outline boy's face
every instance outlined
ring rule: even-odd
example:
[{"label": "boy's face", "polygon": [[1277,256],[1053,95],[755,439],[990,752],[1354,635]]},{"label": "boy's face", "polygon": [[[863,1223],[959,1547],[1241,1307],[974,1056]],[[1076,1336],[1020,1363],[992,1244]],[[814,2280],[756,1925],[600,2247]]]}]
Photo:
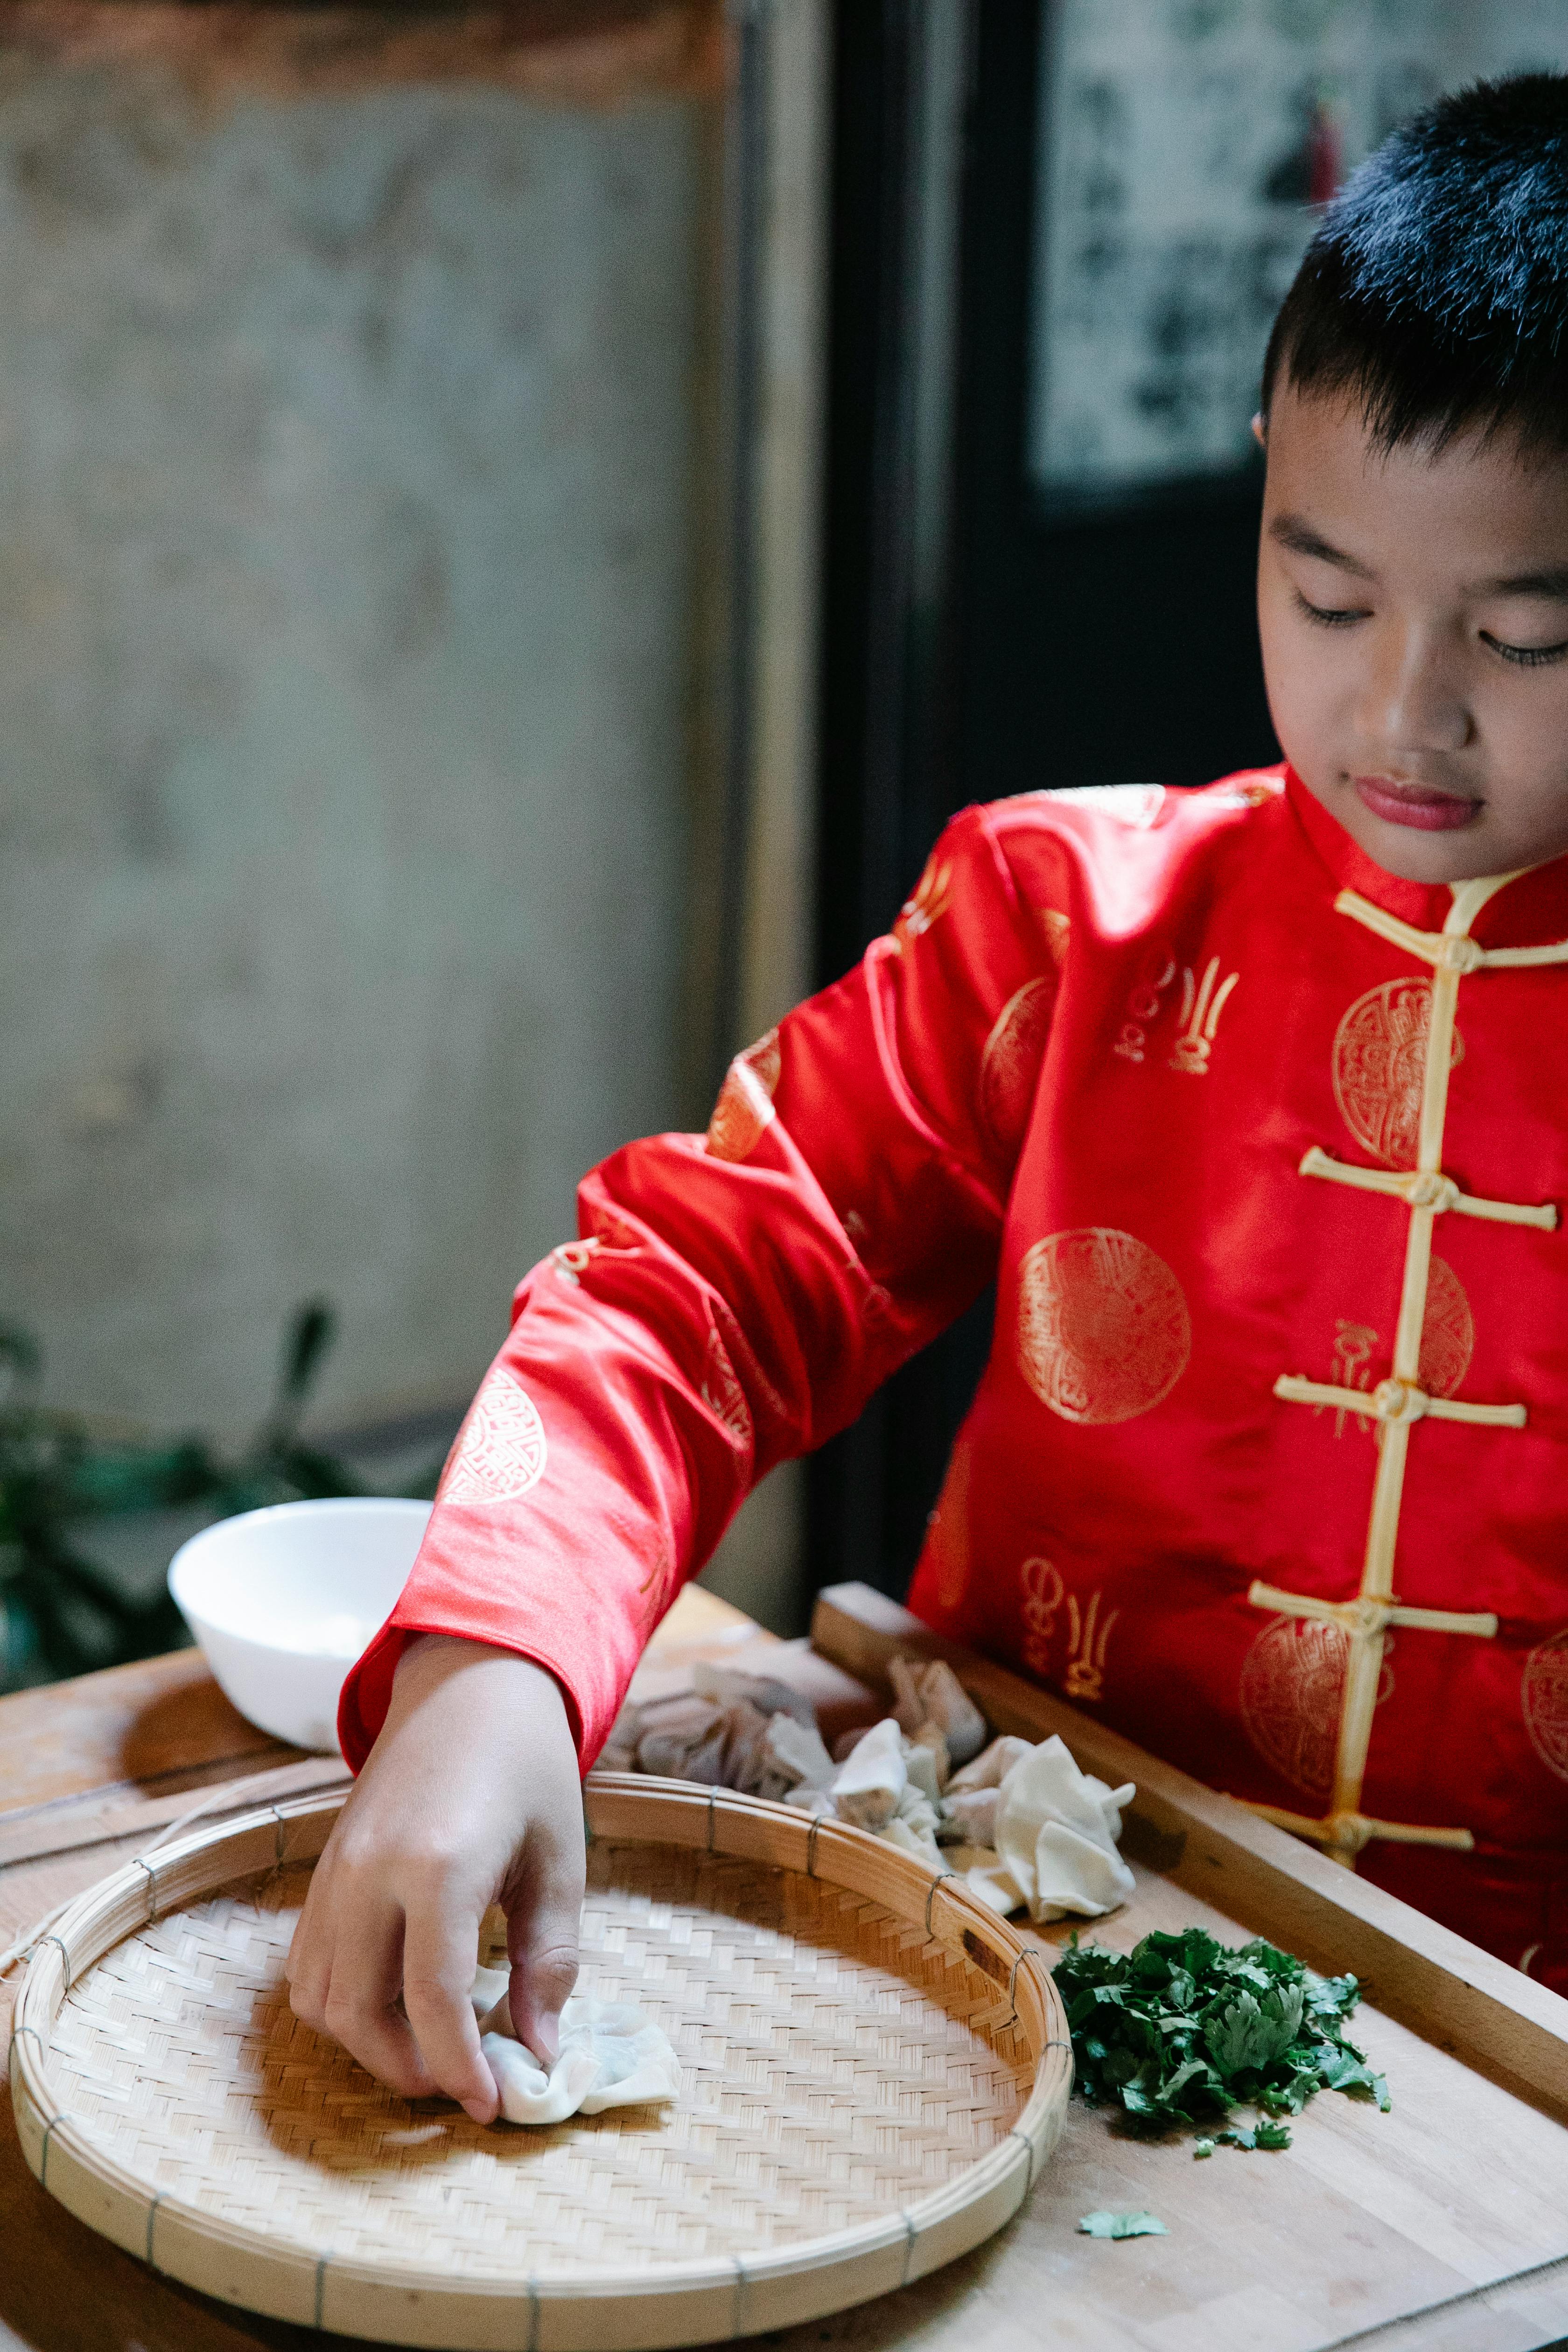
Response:
[{"label": "boy's face", "polygon": [[1568,853],[1568,457],[1522,457],[1510,436],[1460,438],[1436,456],[1420,448],[1374,449],[1354,404],[1298,394],[1287,385],[1276,394],[1268,429],[1268,472],[1258,576],[1259,621],[1269,704],[1280,745],[1304,783],[1379,866],[1399,877],[1431,884],[1511,871]]}]

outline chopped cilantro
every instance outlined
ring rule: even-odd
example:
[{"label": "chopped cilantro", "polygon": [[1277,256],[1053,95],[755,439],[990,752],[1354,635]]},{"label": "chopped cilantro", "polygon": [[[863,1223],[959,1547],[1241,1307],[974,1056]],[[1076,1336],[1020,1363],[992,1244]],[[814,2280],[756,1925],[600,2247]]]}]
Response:
[{"label": "chopped cilantro", "polygon": [[1287,2126],[1264,2121],[1255,2126],[1227,2128],[1217,2135],[1219,2142],[1246,2150],[1282,2150],[1291,2146],[1291,2134]]},{"label": "chopped cilantro", "polygon": [[1213,2137],[1204,2137],[1195,2140],[1194,2147],[1194,2158],[1207,2158],[1215,2153],[1215,2142]]},{"label": "chopped cilantro", "polygon": [[1121,2214],[1099,2210],[1083,2217],[1077,2223],[1078,2231],[1098,2238],[1120,2240],[1155,2234],[1168,2234],[1166,2226],[1151,2213],[1142,2211]]},{"label": "chopped cilantro", "polygon": [[[1261,1940],[1234,1950],[1195,1927],[1178,1934],[1152,1932],[1126,1956],[1072,1938],[1058,1960],[1055,1981],[1067,2007],[1079,2090],[1088,2104],[1118,2105],[1134,2128],[1150,2134],[1228,2114],[1237,2105],[1256,2105],[1269,2119],[1296,2115],[1324,2086],[1390,2105],[1386,2084],[1345,2035],[1344,2025],[1360,1999],[1355,1977],[1321,1978],[1293,1957]],[[1268,2149],[1290,2145],[1278,2121],[1265,2120],[1253,2131],[1219,2134],[1232,2145]]]}]

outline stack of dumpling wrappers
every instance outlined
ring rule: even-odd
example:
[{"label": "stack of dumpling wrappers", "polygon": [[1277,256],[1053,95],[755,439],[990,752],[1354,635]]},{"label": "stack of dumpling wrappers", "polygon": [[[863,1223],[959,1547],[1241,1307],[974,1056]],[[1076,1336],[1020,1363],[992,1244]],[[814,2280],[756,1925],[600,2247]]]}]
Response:
[{"label": "stack of dumpling wrappers", "polygon": [[[868,1728],[846,1733],[829,1752],[809,1700],[783,1682],[699,1664],[690,1692],[625,1709],[598,1763],[763,1795],[868,1831],[945,1874],[961,1873],[976,1894],[1001,1914],[1026,1907],[1036,1921],[1104,1915],[1134,1891],[1131,1874],[1117,1852],[1122,1809],[1136,1792],[1082,1773],[1059,1736],[1036,1745],[1016,1737],[995,1738],[947,1664],[895,1658],[889,1669],[896,1711]],[[625,2105],[665,2104],[679,2093],[679,2061],[667,2037],[637,2007],[574,1993],[563,2010],[558,2056],[547,2070],[517,2037],[509,2011],[509,1970],[479,1969],[471,1997],[507,2121],[539,2126]]]},{"label": "stack of dumpling wrappers", "polygon": [[599,1763],[605,1769],[639,1770],[765,1796],[856,1825],[917,1856],[936,1872],[961,1872],[978,1895],[1002,1914],[1026,1907],[1036,1921],[1104,1915],[1131,1895],[1133,1877],[1117,1851],[1123,1808],[1136,1792],[1131,1783],[1116,1790],[1080,1770],[1059,1736],[1037,1745],[1013,1736],[990,1739],[987,1722],[944,1661],[923,1663],[900,1657],[890,1662],[895,1712],[868,1729],[845,1735],[831,1754],[820,1736],[810,1701],[784,1683],[710,1665],[695,1667],[691,1693],[624,1710]]}]

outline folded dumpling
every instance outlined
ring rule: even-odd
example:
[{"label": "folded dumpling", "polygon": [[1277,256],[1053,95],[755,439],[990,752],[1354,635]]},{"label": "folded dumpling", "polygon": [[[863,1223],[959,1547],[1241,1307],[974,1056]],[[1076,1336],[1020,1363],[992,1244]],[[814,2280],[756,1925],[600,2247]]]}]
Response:
[{"label": "folded dumpling", "polygon": [[508,1971],[479,1969],[472,1995],[481,2031],[480,2046],[495,2077],[506,2121],[537,2126],[557,2123],[577,2113],[593,2115],[616,2106],[673,2102],[679,2091],[679,2061],[666,2034],[634,2003],[604,2002],[587,1994],[572,1994],[563,2007],[558,2055],[549,2072],[515,2036],[507,1999]]}]

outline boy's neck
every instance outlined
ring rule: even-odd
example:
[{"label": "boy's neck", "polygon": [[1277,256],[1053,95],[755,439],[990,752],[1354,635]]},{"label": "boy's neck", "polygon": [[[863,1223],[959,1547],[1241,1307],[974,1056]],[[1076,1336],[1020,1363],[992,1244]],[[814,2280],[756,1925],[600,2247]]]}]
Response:
[{"label": "boy's neck", "polygon": [[1285,778],[1288,801],[1302,830],[1340,887],[1352,889],[1389,911],[1424,929],[1438,929],[1453,900],[1447,884],[1424,884],[1391,875],[1379,866],[1286,764]]},{"label": "boy's neck", "polygon": [[[1288,803],[1310,845],[1341,888],[1349,888],[1422,930],[1439,931],[1453,902],[1450,884],[1424,884],[1391,875],[1366,853],[1287,764],[1284,771]],[[1561,856],[1520,877],[1528,888],[1512,884],[1492,904],[1507,907],[1510,932],[1522,918],[1531,938],[1568,934],[1568,856]]]}]

